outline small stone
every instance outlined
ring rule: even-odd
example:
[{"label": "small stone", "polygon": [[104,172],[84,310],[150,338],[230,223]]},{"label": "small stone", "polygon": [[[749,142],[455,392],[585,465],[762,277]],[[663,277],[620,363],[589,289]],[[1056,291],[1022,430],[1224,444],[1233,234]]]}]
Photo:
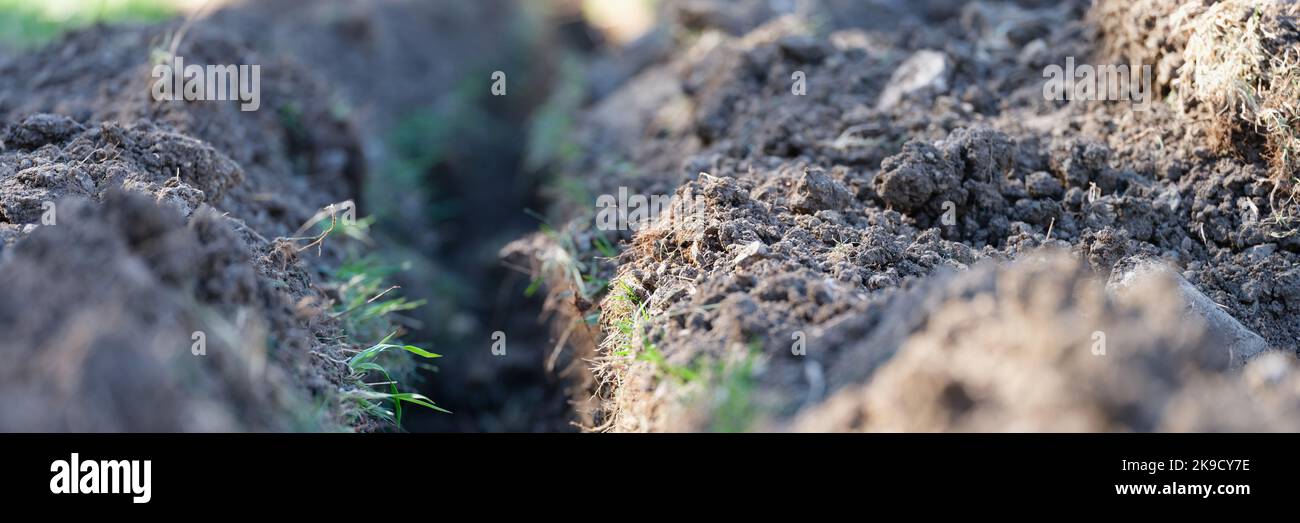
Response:
[{"label": "small stone", "polygon": [[738,266],[746,266],[756,261],[767,257],[769,253],[767,245],[760,241],[753,241],[744,246],[740,251],[736,258],[734,263]]},{"label": "small stone", "polygon": [[820,170],[812,169],[805,169],[795,188],[795,193],[791,201],[792,208],[797,212],[812,214],[822,210],[837,210],[845,208],[851,200],[851,195],[846,187]]},{"label": "small stone", "polygon": [[791,35],[778,40],[778,46],[785,55],[795,60],[806,63],[817,63],[824,59],[829,53],[825,44],[816,38],[805,35]]},{"label": "small stone", "polygon": [[929,87],[937,91],[947,90],[947,82],[948,65],[946,55],[942,52],[931,50],[919,50],[900,65],[893,73],[889,82],[878,99],[877,108],[881,110],[891,109],[899,104],[906,95]]},{"label": "small stone", "polygon": [[1247,252],[1251,260],[1257,262],[1262,261],[1272,255],[1276,251],[1277,245],[1276,243],[1267,243],[1251,247]]},{"label": "small stone", "polygon": [[1140,256],[1134,256],[1123,260],[1118,263],[1106,286],[1107,292],[1119,299],[1127,299],[1135,289],[1141,289],[1141,283],[1152,278],[1170,278],[1176,283],[1186,308],[1183,318],[1200,323],[1206,328],[1207,333],[1218,338],[1227,354],[1230,368],[1239,368],[1252,358],[1270,350],[1270,344],[1259,335],[1247,328],[1225,311],[1176,271],[1159,259]]},{"label": "small stone", "polygon": [[1243,375],[1244,380],[1251,388],[1260,389],[1275,386],[1283,382],[1292,370],[1295,360],[1295,356],[1279,351],[1273,351],[1254,359],[1244,370]]}]

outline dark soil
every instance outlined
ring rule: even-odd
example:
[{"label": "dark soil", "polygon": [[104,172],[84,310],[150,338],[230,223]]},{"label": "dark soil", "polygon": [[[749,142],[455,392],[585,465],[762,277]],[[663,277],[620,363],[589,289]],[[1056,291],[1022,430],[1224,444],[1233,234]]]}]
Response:
[{"label": "dark soil", "polygon": [[[97,27],[75,32],[38,50],[0,54],[0,299],[0,354],[17,364],[4,366],[6,397],[25,398],[0,410],[0,427],[11,430],[169,431],[391,429],[354,411],[345,394],[358,385],[343,363],[354,351],[380,340],[361,338],[338,322],[336,266],[366,254],[409,269],[393,277],[399,294],[427,305],[392,318],[403,339],[442,354],[435,370],[403,375],[403,387],[425,393],[454,416],[409,409],[404,428],[412,430],[573,430],[563,383],[545,370],[546,330],[522,295],[529,279],[500,265],[495,254],[505,242],[538,226],[527,214],[538,182],[519,176],[529,115],[547,96],[550,33],[520,33],[528,23],[549,29],[551,21],[510,1],[432,3],[274,0],[226,7],[189,25],[177,53],[191,64],[261,64],[262,109],[243,113],[236,102],[153,102],[149,95],[151,60],[185,24],[183,19],[149,27]],[[358,202],[361,216],[374,215],[373,243],[358,246],[331,238],[320,249],[307,247],[299,229],[323,208],[349,199]],[[514,96],[494,101],[464,95],[478,83],[485,95],[492,69],[511,70]],[[505,329],[511,334],[508,357],[492,357],[490,332]],[[192,332],[207,333],[207,357],[191,355]],[[56,206],[56,224],[41,225],[48,201]]]},{"label": "dark soil", "polygon": [[[264,102],[272,108],[301,99],[300,124],[289,129],[274,111],[242,114],[235,104],[154,104],[148,99],[149,55],[166,28],[95,28],[76,33],[35,53],[4,59],[0,84],[4,149],[0,156],[0,231],[5,243],[0,259],[0,323],[7,334],[0,346],[6,360],[6,397],[24,398],[3,410],[4,426],[13,430],[152,431],[321,429],[344,424],[343,405],[333,399],[348,373],[335,362],[344,358],[337,325],[315,305],[328,299],[314,282],[319,273],[284,240],[323,206],[355,197],[362,164],[352,129],[322,106],[327,92],[295,66],[269,67],[262,81]],[[249,62],[253,51],[206,28],[196,27],[181,49],[216,63]],[[191,354],[194,332],[204,333],[208,355]]]},{"label": "dark soil", "polygon": [[[345,360],[389,332],[445,356],[426,368],[394,361],[403,388],[423,392],[454,415],[407,408],[409,430],[504,431],[1181,431],[1300,430],[1300,239],[1295,196],[1277,161],[1281,137],[1238,125],[1225,134],[1173,103],[1184,38],[1151,12],[1171,9],[1171,2],[821,0],[797,2],[663,1],[658,25],[636,42],[613,49],[579,17],[575,2],[422,2],[269,0],[231,5],[192,23],[84,28],[38,49],[0,52],[0,354],[0,431],[254,431],[395,429],[357,408],[362,379]],[[177,53],[193,64],[262,64],[260,111],[240,112],[238,102],[153,102],[150,65],[184,26]],[[1098,62],[1122,57],[1155,64],[1160,95],[1147,113],[1122,103],[1046,100],[1042,72],[1069,59]],[[352,329],[337,268],[367,256],[406,269],[391,275],[394,294],[425,303],[363,330]],[[608,231],[595,227],[598,195],[672,195],[677,205],[642,228]],[[309,223],[329,206],[348,199],[375,220],[367,238],[313,240]],[[492,72],[509,72],[509,96],[491,96]],[[196,336],[206,341],[206,356],[192,354]]]},{"label": "dark soil", "polygon": [[[677,49],[592,106],[583,119],[582,155],[571,167],[594,194],[617,194],[619,187],[704,204],[622,237],[622,253],[605,269],[614,282],[603,301],[594,345],[572,347],[579,357],[595,360],[587,427],[599,430],[715,430],[735,412],[728,396],[732,373],[681,381],[679,369],[755,359],[745,428],[912,430],[1243,430],[1292,427],[1300,400],[1286,384],[1248,393],[1242,381],[1255,373],[1197,364],[1204,350],[1227,351],[1212,331],[1198,338],[1198,323],[1167,312],[1182,310],[1182,298],[1168,292],[1135,310],[1119,308],[1115,297],[1090,295],[1122,260],[1151,255],[1173,265],[1194,287],[1285,356],[1275,373],[1290,372],[1300,337],[1300,250],[1291,207],[1276,197],[1265,159],[1211,149],[1203,132],[1162,102],[1145,114],[1111,102],[1047,102],[1042,95],[1042,69],[1072,56],[1086,61],[1100,45],[1084,1],[1043,4],[976,2],[936,10],[885,28],[838,17],[835,26],[808,24],[818,16],[772,18],[748,32],[726,26],[678,37]],[[578,246],[595,237],[590,204],[558,205]],[[553,250],[520,242],[510,255],[531,254],[543,268]],[[1112,357],[1091,356],[1089,334],[1105,332]],[[1012,261],[1046,256],[1044,249],[1069,253],[1046,267]],[[806,74],[807,95],[791,93],[793,73]],[[792,355],[792,340],[806,336],[806,356]],[[645,307],[637,318],[623,288]],[[556,280],[554,294],[576,291]],[[1279,365],[1272,355],[1257,366]]]}]

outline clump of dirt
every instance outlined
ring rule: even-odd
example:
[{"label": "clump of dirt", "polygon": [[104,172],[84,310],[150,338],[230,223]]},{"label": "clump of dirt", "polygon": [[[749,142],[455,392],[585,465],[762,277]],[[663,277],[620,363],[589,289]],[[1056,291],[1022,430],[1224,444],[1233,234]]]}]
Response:
[{"label": "clump of dirt", "polygon": [[148,122],[126,127],[115,121],[101,123],[97,128],[87,129],[67,116],[40,113],[29,116],[9,129],[7,143],[18,148],[4,168],[10,173],[0,184],[0,221],[12,224],[35,224],[40,222],[44,204],[72,196],[95,197],[106,187],[127,188],[156,196],[159,202],[167,201],[187,216],[204,203],[217,204],[224,199],[226,192],[243,181],[245,174],[239,165],[204,142]]},{"label": "clump of dirt", "polygon": [[5,408],[0,410],[0,424],[10,430],[93,431],[202,431],[371,429],[380,427],[346,399],[356,384],[344,360],[355,345],[327,310],[331,299],[320,284],[326,267],[289,238],[323,206],[357,197],[355,189],[362,175],[358,143],[347,122],[330,113],[328,92],[290,62],[263,61],[219,29],[194,25],[178,48],[195,63],[267,63],[261,85],[264,111],[243,113],[236,102],[155,102],[148,97],[153,53],[180,22],[158,27],[96,27],[75,33],[31,54],[5,57],[0,64],[0,138],[0,296],[0,328],[6,332],[0,351],[11,364],[4,367]]},{"label": "clump of dirt", "polygon": [[1067,255],[1044,252],[1002,267],[984,263],[962,274],[943,278],[934,291],[944,298],[926,313],[925,326],[905,340],[867,383],[846,387],[823,403],[800,414],[793,423],[794,429],[816,431],[1153,431],[1296,430],[1299,402],[1294,389],[1298,368],[1292,357],[1255,359],[1243,375],[1268,377],[1262,380],[1240,379],[1226,373],[1228,361],[1214,332],[1180,320],[1183,310],[1174,281],[1154,279],[1134,290],[1135,303],[1116,302],[1105,293],[1086,265]]},{"label": "clump of dirt", "polygon": [[[137,144],[129,127],[145,123],[173,132],[156,136],[184,149],[195,149],[201,141],[238,167],[218,166],[215,173],[196,169],[207,165],[149,164],[160,176],[177,177],[176,168],[183,168],[178,181],[192,185],[196,177],[212,178],[194,187],[207,192],[201,201],[219,205],[267,237],[288,236],[325,205],[356,196],[364,167],[357,138],[349,122],[332,112],[333,94],[304,68],[280,56],[262,56],[218,27],[192,24],[176,50],[190,64],[262,64],[261,110],[242,112],[237,103],[209,102],[154,102],[151,97],[151,71],[156,52],[166,48],[181,22],[151,27],[96,27],[71,33],[57,43],[20,56],[9,57],[1,65],[0,92],[6,93],[0,112],[8,122],[15,147],[25,147],[21,140],[48,127],[69,133],[68,120],[93,129],[108,121],[127,130],[123,141],[104,137],[93,143],[77,144],[88,162],[107,162],[120,153],[135,149],[142,158],[151,154],[149,136]],[[220,173],[234,168],[243,173],[238,175]],[[41,112],[58,116],[40,117]]]},{"label": "clump of dirt", "polygon": [[[110,189],[102,197],[57,199],[57,224],[38,227],[4,252],[0,265],[0,290],[6,298],[0,306],[0,323],[7,333],[0,350],[11,363],[4,366],[4,394],[13,404],[0,411],[0,426],[23,431],[211,431],[326,429],[313,419],[312,397],[328,397],[346,380],[346,370],[322,362],[311,354],[344,358],[339,347],[312,343],[313,335],[333,332],[323,319],[294,308],[294,295],[310,295],[309,278],[297,268],[297,281],[273,274],[271,254],[255,260],[255,250],[233,229],[229,219],[207,206],[193,213],[188,222],[173,205],[158,206],[154,198],[135,190]],[[203,343],[203,355],[195,355],[195,343]]]},{"label": "clump of dirt", "polygon": [[[545,237],[519,241],[506,254],[532,257],[535,269],[560,266],[559,254],[610,280],[591,345],[574,344],[575,360],[590,359],[592,410],[583,417],[592,430],[686,430],[742,428],[849,428],[810,421],[826,398],[865,386],[882,387],[873,398],[906,396],[905,378],[878,383],[878,370],[898,362],[898,376],[918,375],[921,364],[958,350],[971,356],[959,370],[945,363],[932,372],[968,376],[1006,403],[971,422],[937,422],[919,399],[915,410],[894,409],[876,429],[969,430],[1013,429],[1156,430],[1270,428],[1266,410],[1230,423],[1180,399],[1220,390],[1200,383],[1241,380],[1241,375],[1215,367],[1197,367],[1205,380],[1180,374],[1218,334],[1195,337],[1197,322],[1170,313],[1187,305],[1169,294],[1149,305],[1117,306],[1088,294],[1125,259],[1142,255],[1171,262],[1184,279],[1281,352],[1294,355],[1300,291],[1292,282],[1300,246],[1286,210],[1272,206],[1268,162],[1204,148],[1204,131],[1188,127],[1179,110],[1157,102],[1148,113],[1103,103],[1059,104],[1042,98],[1042,68],[1099,48],[1082,1],[1040,7],[978,1],[915,31],[845,29],[819,33],[801,18],[778,18],[738,37],[710,31],[681,41],[671,60],[652,64],[586,112],[577,138],[587,152],[572,163],[592,194],[671,194],[676,204],[648,227],[632,232],[593,229],[589,202],[561,206],[563,247]],[[1069,407],[1088,416],[1057,425],[1033,417],[1041,406],[1001,367],[976,365],[992,350],[1028,373],[1066,357],[1046,380],[1120,381],[1165,380],[1152,388],[1132,383],[1124,398],[1086,397]],[[552,309],[565,325],[590,317],[586,285],[567,274],[552,278]],[[1135,370],[1115,371],[1126,363],[1094,361],[1078,334],[1110,330],[1109,347],[1144,362]],[[1071,275],[1064,281],[1039,269],[999,269],[998,264],[1035,256],[1043,246],[1066,251],[1078,262],[1047,264]],[[1079,322],[1058,342],[1045,344],[1016,326],[1040,319],[1045,326]],[[1038,295],[1066,296],[1081,302],[1025,313]],[[598,251],[599,238],[623,243],[616,260]],[[1073,389],[1044,382],[1045,403]],[[1115,414],[1095,406],[1109,402],[1142,412]],[[1292,412],[1294,391],[1287,390],[1277,412]],[[976,393],[958,390],[945,396],[969,404]],[[1021,295],[1001,297],[1003,282],[1014,282]],[[993,318],[987,333],[969,324]],[[1002,299],[1025,317],[997,309]],[[1147,331],[1137,327],[1145,320],[1165,322]],[[807,93],[792,88],[802,73]]]}]

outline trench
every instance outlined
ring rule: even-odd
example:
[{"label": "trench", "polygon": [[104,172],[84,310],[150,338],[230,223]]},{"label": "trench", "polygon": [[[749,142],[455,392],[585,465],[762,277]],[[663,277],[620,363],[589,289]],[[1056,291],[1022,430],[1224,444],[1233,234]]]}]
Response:
[{"label": "trench", "polygon": [[[423,368],[409,385],[432,399],[453,414],[411,408],[402,429],[413,432],[563,432],[577,430],[565,379],[547,364],[556,348],[549,326],[541,319],[542,297],[531,292],[532,276],[504,264],[498,254],[508,242],[538,231],[547,202],[548,167],[529,164],[530,149],[547,139],[538,133],[562,132],[539,123],[541,113],[554,110],[552,98],[557,86],[567,81],[562,71],[563,60],[588,60],[594,44],[591,29],[573,7],[495,0],[470,9],[461,15],[501,31],[496,35],[452,35],[464,20],[448,24],[441,35],[422,35],[433,48],[414,51],[394,63],[428,61],[436,74],[414,74],[416,84],[403,87],[422,95],[397,94],[400,103],[377,103],[381,115],[363,126],[370,136],[370,176],[363,189],[363,209],[376,217],[375,234],[383,257],[409,263],[392,278],[407,299],[423,301],[424,306],[409,313],[407,340],[418,342],[442,355],[435,365]],[[391,23],[400,38],[419,38],[420,28]],[[382,67],[365,75],[384,77],[393,74]]]}]

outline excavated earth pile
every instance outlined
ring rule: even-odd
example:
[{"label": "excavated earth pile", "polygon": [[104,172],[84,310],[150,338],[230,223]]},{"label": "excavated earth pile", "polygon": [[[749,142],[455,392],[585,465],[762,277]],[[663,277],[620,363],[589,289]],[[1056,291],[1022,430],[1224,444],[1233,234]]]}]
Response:
[{"label": "excavated earth pile", "polygon": [[[155,103],[150,97],[152,60],[182,23],[152,27],[91,27],[31,53],[7,55],[0,66],[0,239],[0,352],[7,361],[0,382],[7,405],[0,412],[0,426],[7,430],[116,431],[320,430],[375,427],[375,420],[353,415],[341,393],[356,386],[344,362],[355,347],[325,309],[331,299],[318,284],[325,271],[316,254],[291,237],[323,207],[354,198],[362,170],[357,138],[348,123],[330,112],[330,92],[300,66],[276,57],[263,57],[218,29],[192,25],[177,49],[194,63],[267,64],[261,79],[261,103],[272,110],[243,113],[237,103]],[[292,123],[275,108],[296,107]]]},{"label": "excavated earth pile", "polygon": [[[0,328],[0,355],[12,363],[1,368],[0,431],[137,431],[360,430],[573,431],[564,388],[545,368],[545,338],[531,302],[516,298],[529,280],[496,262],[498,248],[536,224],[523,210],[533,206],[535,180],[519,175],[531,115],[557,80],[556,61],[574,45],[561,39],[586,28],[573,22],[575,4],[564,2],[429,2],[268,0],[207,4],[197,12],[157,25],[95,26],[67,33],[42,47],[0,50]],[[197,67],[255,64],[261,71],[257,108],[242,111],[244,101],[155,101],[153,67],[178,59]],[[388,336],[441,353],[440,359],[415,361],[396,349],[379,356],[385,371],[355,369],[349,359]],[[406,404],[404,420],[395,419],[388,381],[404,392],[423,392],[455,415]],[[490,75],[495,68],[511,71],[511,97],[491,97]],[[502,358],[488,351],[489,333],[506,327],[511,333],[510,353]],[[349,208],[358,220],[353,227],[342,223]]]},{"label": "excavated earth pile", "polygon": [[[672,47],[584,111],[575,139],[582,153],[563,167],[592,198],[559,200],[550,213],[557,231],[520,239],[502,252],[515,263],[526,263],[549,284],[548,311],[566,356],[575,404],[588,430],[637,431],[710,430],[1051,431],[1297,430],[1300,387],[1295,358],[1300,337],[1300,248],[1289,143],[1288,59],[1296,51],[1288,2],[1232,2],[1179,9],[1180,2],[1102,2],[871,3],[893,9],[894,24],[879,24],[879,11],[857,20],[836,10],[839,2],[811,2],[742,29],[697,14],[727,11],[726,2],[680,2],[665,10]],[[1068,62],[1152,65],[1153,100],[1140,110],[1130,101],[1053,101],[1044,96],[1044,68]],[[1228,74],[1253,77],[1253,105],[1209,82],[1224,57],[1204,55],[1204,41],[1261,34]],[[603,221],[596,195],[672,195],[674,205],[639,227]],[[1252,24],[1240,28],[1197,16]],[[1256,126],[1265,116],[1286,125]]]}]

